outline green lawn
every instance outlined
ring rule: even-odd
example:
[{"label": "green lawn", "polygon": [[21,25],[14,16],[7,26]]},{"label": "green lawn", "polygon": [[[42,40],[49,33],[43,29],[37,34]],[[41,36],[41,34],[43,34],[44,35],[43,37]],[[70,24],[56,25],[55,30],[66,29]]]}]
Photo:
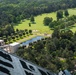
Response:
[{"label": "green lawn", "polygon": [[16,28],[21,29],[28,29],[37,30],[42,33],[52,33],[52,29],[51,31],[50,28],[48,26],[44,26],[43,21],[44,17],[53,17],[54,20],[56,20],[56,13],[52,12],[54,13],[44,14],[40,15],[35,17],[35,20],[36,24],[31,24],[31,27],[28,26],[30,25],[28,25],[30,21],[28,20],[26,20],[20,24],[19,23],[16,27],[15,25],[15,30]]},{"label": "green lawn", "polygon": [[76,30],[76,24],[73,24],[75,25],[71,28],[70,28],[75,34]]},{"label": "green lawn", "polygon": [[[53,13],[47,13],[40,15],[36,16],[35,19],[36,24],[31,24],[31,27],[28,26],[30,25],[28,25],[30,21],[28,20],[26,20],[20,24],[17,25],[13,28],[18,29],[16,28],[21,29],[23,29],[21,30],[25,29],[38,30],[39,33],[52,33],[54,31],[49,29],[51,28],[47,27],[49,26],[45,26],[44,27],[43,22],[44,17],[52,17],[55,21],[56,19],[56,12],[51,12]],[[76,8],[72,9],[68,9],[70,15],[76,15]],[[75,32],[76,27],[74,27],[71,29]]]},{"label": "green lawn", "polygon": [[[76,8],[71,9],[67,10],[69,11],[70,15],[76,15]],[[74,24],[74,26],[70,28],[74,33],[76,30],[76,24]]]},{"label": "green lawn", "polygon": [[69,14],[72,15],[76,15],[76,8],[72,8],[74,9],[68,9]]}]

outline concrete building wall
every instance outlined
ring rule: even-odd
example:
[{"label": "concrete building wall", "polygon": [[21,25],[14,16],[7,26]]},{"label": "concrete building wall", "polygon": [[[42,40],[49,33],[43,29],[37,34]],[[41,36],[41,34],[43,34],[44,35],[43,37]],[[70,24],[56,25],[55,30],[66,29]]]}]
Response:
[{"label": "concrete building wall", "polygon": [[5,45],[4,40],[0,40],[0,46],[1,46]]},{"label": "concrete building wall", "polygon": [[13,43],[9,45],[10,53],[15,53],[16,51],[20,46],[20,44],[16,42],[14,43]]}]

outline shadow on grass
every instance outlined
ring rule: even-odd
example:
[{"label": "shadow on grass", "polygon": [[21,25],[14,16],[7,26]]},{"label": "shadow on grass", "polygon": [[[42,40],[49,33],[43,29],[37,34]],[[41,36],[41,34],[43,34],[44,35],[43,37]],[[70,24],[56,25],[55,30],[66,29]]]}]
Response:
[{"label": "shadow on grass", "polygon": [[54,30],[54,28],[50,28],[50,30]]},{"label": "shadow on grass", "polygon": [[36,24],[36,22],[31,22],[31,24]]},{"label": "shadow on grass", "polygon": [[[18,26],[18,24],[22,24],[23,21],[21,21],[17,23],[13,23],[13,26]],[[25,21],[24,20],[24,22],[25,22]]]},{"label": "shadow on grass", "polygon": [[71,29],[75,27],[76,27],[76,26],[72,25],[74,26],[70,26],[67,28]]}]

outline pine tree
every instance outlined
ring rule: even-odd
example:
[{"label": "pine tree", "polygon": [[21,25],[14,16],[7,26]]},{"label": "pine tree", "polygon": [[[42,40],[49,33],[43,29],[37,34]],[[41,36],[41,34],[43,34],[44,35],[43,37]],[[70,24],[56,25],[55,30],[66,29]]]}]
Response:
[{"label": "pine tree", "polygon": [[30,19],[30,22],[34,22],[35,20],[33,14]]},{"label": "pine tree", "polygon": [[69,16],[68,10],[65,10],[64,14],[66,17]]}]

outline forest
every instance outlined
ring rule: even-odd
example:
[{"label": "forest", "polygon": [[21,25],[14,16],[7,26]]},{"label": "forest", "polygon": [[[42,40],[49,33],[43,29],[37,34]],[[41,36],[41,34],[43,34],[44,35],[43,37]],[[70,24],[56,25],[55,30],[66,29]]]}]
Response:
[{"label": "forest", "polygon": [[74,33],[70,30],[68,30],[60,31],[60,30],[59,28],[55,28],[53,33],[52,36],[53,37],[46,38],[42,38],[42,39],[37,41],[37,42],[30,43],[28,48],[25,46],[21,46],[16,53],[16,54],[24,59],[30,60],[30,61],[34,62],[34,63],[39,65],[50,70],[51,71],[55,72],[59,72],[59,70],[63,70],[68,69],[69,71],[73,71],[75,70],[76,58],[76,33]]},{"label": "forest", "polygon": [[1,0],[0,5],[0,25],[4,26],[8,24],[14,23],[18,23],[22,20],[28,18],[30,18],[31,15],[35,15],[34,16],[45,13],[48,13],[59,10],[59,9],[63,9],[72,8],[76,7],[76,3],[75,0],[50,0],[52,1],[46,0],[21,0],[23,1],[17,0],[12,0],[14,1],[10,0],[5,1],[7,0]]},{"label": "forest", "polygon": [[[60,27],[60,29],[64,29],[67,28],[70,29],[68,28],[74,26],[74,25],[76,22],[76,15],[69,16],[68,10],[64,10],[64,11],[59,10],[59,12],[58,10],[56,16],[57,20],[53,20],[52,16],[51,18],[49,17],[45,17],[43,21],[43,23],[45,26],[49,26],[49,28],[54,29],[56,27]],[[64,14],[63,15],[63,13],[64,13]],[[63,16],[64,16],[64,17],[63,18]]]}]

